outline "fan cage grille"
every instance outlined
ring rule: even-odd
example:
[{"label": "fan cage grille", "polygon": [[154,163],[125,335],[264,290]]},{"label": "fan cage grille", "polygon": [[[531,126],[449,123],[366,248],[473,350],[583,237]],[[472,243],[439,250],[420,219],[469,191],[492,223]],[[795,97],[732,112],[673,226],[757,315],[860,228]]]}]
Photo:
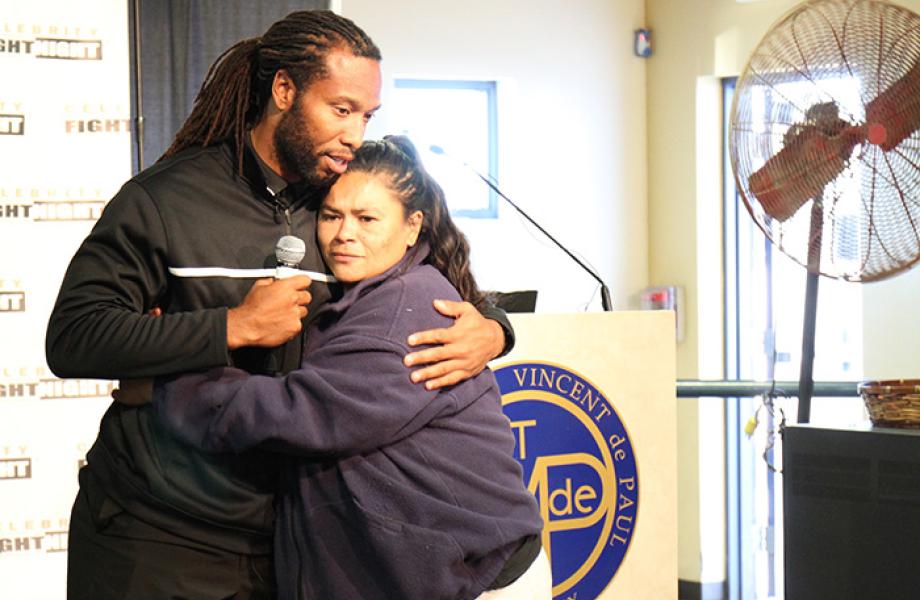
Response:
[{"label": "fan cage grille", "polygon": [[872,0],[816,0],[799,6],[774,25],[757,47],[736,86],[729,133],[730,155],[738,189],[750,214],[767,236],[787,255],[810,270],[829,277],[855,281],[871,281],[889,277],[920,261],[920,17],[905,8]]}]

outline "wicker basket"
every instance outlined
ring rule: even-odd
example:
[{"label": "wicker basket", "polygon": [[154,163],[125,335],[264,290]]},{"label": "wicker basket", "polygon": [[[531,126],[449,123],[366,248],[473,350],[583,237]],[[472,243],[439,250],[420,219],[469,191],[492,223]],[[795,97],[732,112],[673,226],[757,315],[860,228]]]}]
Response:
[{"label": "wicker basket", "polygon": [[876,426],[902,428],[920,428],[920,379],[866,381],[859,384],[858,389],[866,406],[872,423]]}]

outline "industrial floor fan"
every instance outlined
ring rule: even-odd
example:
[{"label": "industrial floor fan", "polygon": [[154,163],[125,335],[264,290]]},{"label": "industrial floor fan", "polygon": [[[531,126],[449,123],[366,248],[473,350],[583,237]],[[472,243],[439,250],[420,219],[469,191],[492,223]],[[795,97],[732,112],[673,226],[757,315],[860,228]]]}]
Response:
[{"label": "industrial floor fan", "polygon": [[807,279],[799,387],[798,422],[809,421],[818,283],[819,275],[856,282],[880,280],[901,272],[920,260],[920,17],[911,11],[887,2],[871,0],[810,0],[791,10],[768,31],[753,53],[736,86],[730,120],[729,151],[737,187],[752,218],[779,249],[807,269]]}]

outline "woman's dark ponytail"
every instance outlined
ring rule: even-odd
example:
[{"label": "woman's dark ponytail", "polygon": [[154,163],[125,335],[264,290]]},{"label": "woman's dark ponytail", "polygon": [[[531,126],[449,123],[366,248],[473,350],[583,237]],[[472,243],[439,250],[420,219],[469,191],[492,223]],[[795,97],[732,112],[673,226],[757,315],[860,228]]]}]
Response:
[{"label": "woman's dark ponytail", "polygon": [[356,153],[355,159],[349,166],[348,172],[354,171],[385,175],[389,180],[389,186],[402,201],[407,215],[419,210],[425,215],[419,239],[427,241],[430,249],[426,262],[439,270],[458,291],[462,298],[478,307],[484,303],[485,297],[479,289],[470,269],[468,241],[451,218],[443,190],[440,186],[426,171],[412,142],[405,136],[386,136],[383,140],[365,142]]}]

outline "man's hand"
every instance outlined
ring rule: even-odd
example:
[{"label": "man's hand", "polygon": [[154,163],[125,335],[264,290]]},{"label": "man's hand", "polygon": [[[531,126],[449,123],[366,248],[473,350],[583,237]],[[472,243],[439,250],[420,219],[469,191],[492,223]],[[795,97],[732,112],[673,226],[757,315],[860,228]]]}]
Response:
[{"label": "man's hand", "polygon": [[435,299],[434,306],[441,314],[457,319],[451,327],[420,332],[411,335],[408,339],[409,346],[426,345],[436,345],[434,347],[411,353],[404,358],[404,365],[410,366],[425,364],[430,366],[412,372],[411,379],[415,382],[425,382],[425,388],[431,390],[452,385],[470,378],[482,371],[488,362],[499,355],[504,347],[504,332],[499,324],[482,316],[473,305],[467,302],[457,302]]},{"label": "man's hand", "polygon": [[308,276],[300,275],[283,279],[265,279],[257,281],[247,294],[241,305],[228,310],[227,321],[227,346],[231,350],[246,346],[275,347],[287,342],[300,332],[302,327],[301,321],[308,314],[307,307],[312,297],[307,289],[312,282]]}]

